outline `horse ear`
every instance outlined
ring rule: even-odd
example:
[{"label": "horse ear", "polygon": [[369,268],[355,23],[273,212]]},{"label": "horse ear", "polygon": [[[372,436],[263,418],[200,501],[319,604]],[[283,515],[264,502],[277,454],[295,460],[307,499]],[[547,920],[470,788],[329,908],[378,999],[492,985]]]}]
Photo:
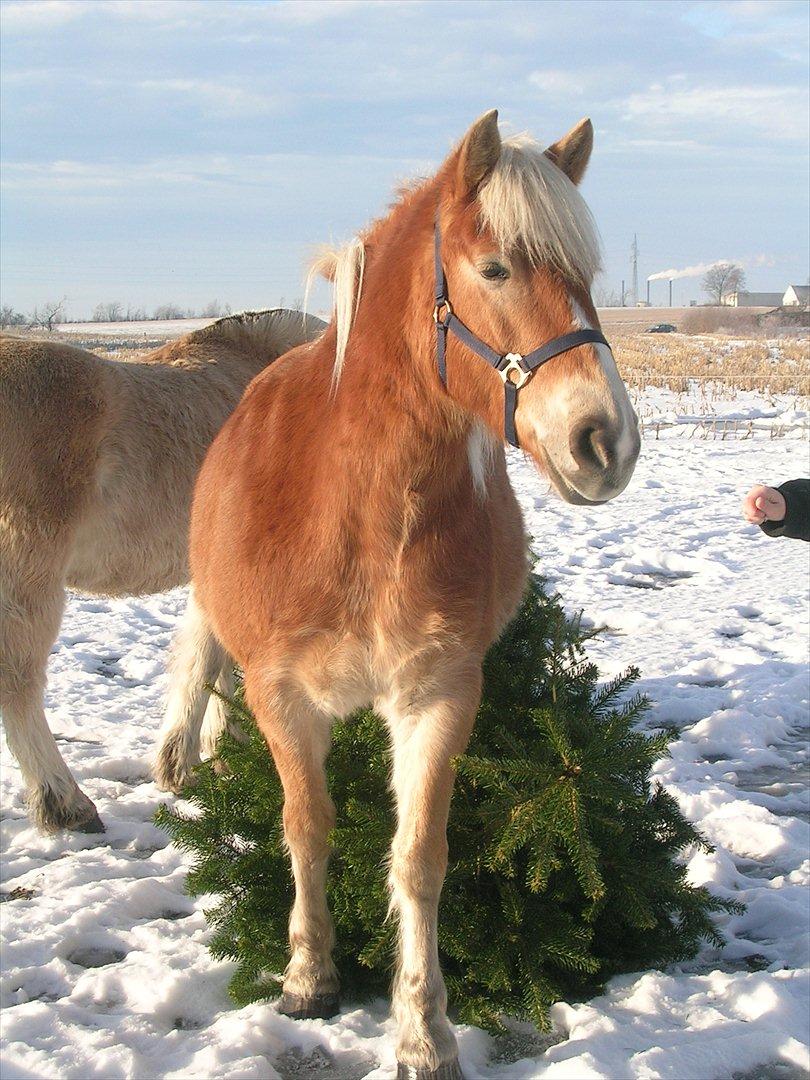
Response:
[{"label": "horse ear", "polygon": [[547,148],[545,154],[576,184],[580,183],[589,162],[593,146],[593,126],[589,118],[584,118],[571,129],[564,137]]},{"label": "horse ear", "polygon": [[498,126],[498,111],[494,109],[481,116],[470,128],[464,137],[458,150],[455,172],[456,193],[459,198],[469,198],[475,196],[496,165],[501,153],[501,142]]}]

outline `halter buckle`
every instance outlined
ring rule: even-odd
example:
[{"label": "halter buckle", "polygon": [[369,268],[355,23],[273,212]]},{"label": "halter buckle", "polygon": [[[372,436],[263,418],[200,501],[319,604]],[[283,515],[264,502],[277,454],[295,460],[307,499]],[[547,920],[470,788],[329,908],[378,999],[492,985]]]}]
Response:
[{"label": "halter buckle", "polygon": [[[498,371],[504,383],[510,382],[516,389],[520,389],[528,380],[533,372],[527,371],[523,368],[522,363],[523,358],[521,354],[509,353],[504,356],[498,369]],[[514,380],[509,377],[513,371],[518,377]]]},{"label": "halter buckle", "polygon": [[[433,312],[433,316],[434,322],[438,325],[445,326],[449,318],[453,313],[453,308],[448,298],[442,298],[436,302]],[[444,316],[440,317],[440,311],[444,310]]]}]

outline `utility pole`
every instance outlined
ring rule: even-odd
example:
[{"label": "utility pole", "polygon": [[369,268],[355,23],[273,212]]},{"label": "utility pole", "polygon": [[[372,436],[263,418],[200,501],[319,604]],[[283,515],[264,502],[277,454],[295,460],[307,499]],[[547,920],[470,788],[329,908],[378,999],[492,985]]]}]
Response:
[{"label": "utility pole", "polygon": [[625,306],[625,281],[626,280],[622,279],[621,284],[621,307],[624,308]]},{"label": "utility pole", "polygon": [[631,249],[632,261],[632,292],[633,306],[637,305],[639,299],[638,284],[638,258],[639,252],[638,248],[637,235],[635,233]]}]

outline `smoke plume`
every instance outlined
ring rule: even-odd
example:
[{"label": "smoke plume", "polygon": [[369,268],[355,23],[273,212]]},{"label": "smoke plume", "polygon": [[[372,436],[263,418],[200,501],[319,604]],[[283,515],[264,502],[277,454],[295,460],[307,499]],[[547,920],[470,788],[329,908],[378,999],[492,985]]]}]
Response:
[{"label": "smoke plume", "polygon": [[647,281],[664,280],[662,279],[670,280],[700,276],[716,266],[726,263],[728,260],[719,260],[708,264],[699,264],[680,269],[669,269],[660,271],[648,276]]}]

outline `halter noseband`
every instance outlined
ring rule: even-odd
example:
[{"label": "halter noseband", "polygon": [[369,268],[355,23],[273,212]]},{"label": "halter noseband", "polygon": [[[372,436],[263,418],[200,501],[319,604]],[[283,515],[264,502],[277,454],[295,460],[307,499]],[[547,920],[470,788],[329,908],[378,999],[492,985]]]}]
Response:
[{"label": "halter noseband", "polygon": [[[441,255],[441,232],[437,213],[434,234],[435,285],[435,305],[433,315],[437,330],[437,367],[442,384],[447,388],[446,363],[446,350],[447,334],[449,330],[474,352],[497,370],[503,380],[505,397],[504,425],[506,438],[511,445],[519,447],[515,423],[518,391],[538,368],[554,357],[584,344],[600,344],[610,347],[602,333],[593,329],[584,329],[557,337],[526,355],[515,353],[499,354],[474,334],[455,314],[449,300],[446,280]],[[515,381],[510,377],[514,373]]]}]

